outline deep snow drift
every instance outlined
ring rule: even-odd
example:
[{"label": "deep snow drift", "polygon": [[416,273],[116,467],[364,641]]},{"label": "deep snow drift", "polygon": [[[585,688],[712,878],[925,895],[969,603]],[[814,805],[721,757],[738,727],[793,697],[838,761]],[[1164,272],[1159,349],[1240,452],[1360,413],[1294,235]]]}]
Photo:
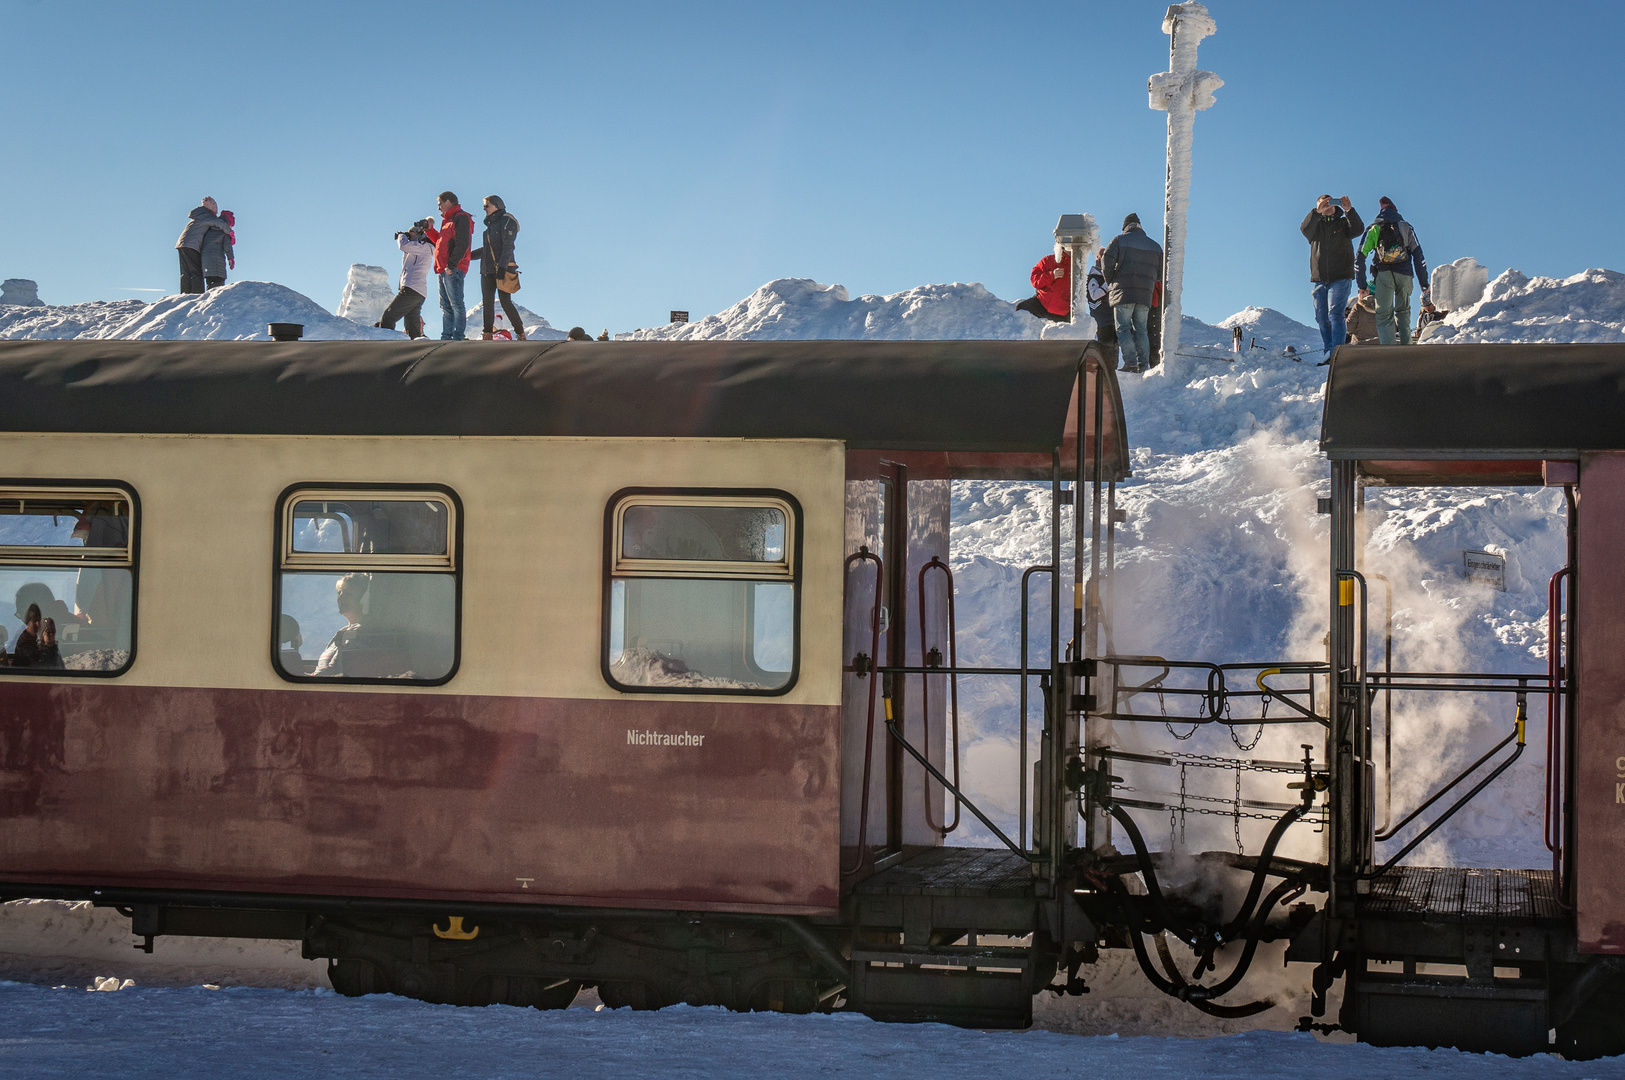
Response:
[{"label": "deep snow drift", "polygon": [[138,300],[100,301],[61,306],[0,307],[0,339],[266,340],[268,322],[303,323],[305,340],[369,339],[398,340],[403,334],[366,327],[331,314],[305,296],[277,283],[254,281],[238,281],[199,295],[169,296],[152,303]]}]

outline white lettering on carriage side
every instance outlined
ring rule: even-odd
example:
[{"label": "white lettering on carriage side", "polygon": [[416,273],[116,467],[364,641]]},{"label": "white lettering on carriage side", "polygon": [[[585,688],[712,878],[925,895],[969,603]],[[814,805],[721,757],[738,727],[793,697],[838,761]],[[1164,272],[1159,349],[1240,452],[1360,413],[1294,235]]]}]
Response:
[{"label": "white lettering on carriage side", "polygon": [[680,734],[666,733],[649,730],[627,729],[627,745],[666,747],[700,747],[706,736],[702,734],[694,734],[684,731]]},{"label": "white lettering on carriage side", "polygon": [[1616,804],[1625,804],[1625,782],[1616,783]]},{"label": "white lettering on carriage side", "polygon": [[1625,756],[1621,756],[1616,759],[1616,777],[1625,778]]}]

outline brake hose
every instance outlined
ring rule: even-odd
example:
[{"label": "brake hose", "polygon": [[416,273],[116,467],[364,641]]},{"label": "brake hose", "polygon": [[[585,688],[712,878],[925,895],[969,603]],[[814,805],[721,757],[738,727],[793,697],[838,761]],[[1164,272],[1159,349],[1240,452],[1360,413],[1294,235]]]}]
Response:
[{"label": "brake hose", "polygon": [[[1221,1005],[1201,997],[1193,997],[1188,994],[1192,987],[1179,976],[1167,951],[1166,939],[1158,933],[1159,952],[1164,956],[1169,972],[1177,982],[1163,977],[1155,968],[1147,953],[1139,929],[1131,929],[1130,940],[1141,969],[1153,986],[1166,995],[1185,1001],[1205,1013],[1220,1018],[1232,1019],[1255,1015],[1274,1007],[1274,1002],[1265,1000],[1234,1006]],[[1112,882],[1112,889],[1126,899],[1127,891],[1120,881]],[[1203,989],[1204,996],[1210,992]]]}]

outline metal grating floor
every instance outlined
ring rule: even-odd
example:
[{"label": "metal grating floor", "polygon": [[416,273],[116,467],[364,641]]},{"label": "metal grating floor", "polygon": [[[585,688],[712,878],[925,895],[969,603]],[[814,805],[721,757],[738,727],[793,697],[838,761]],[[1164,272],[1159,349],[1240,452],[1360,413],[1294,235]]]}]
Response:
[{"label": "metal grating floor", "polygon": [[954,847],[936,847],[879,873],[857,885],[854,890],[861,894],[919,895],[969,897],[1024,897],[1033,895],[1033,878],[1029,863],[1008,850]]},{"label": "metal grating floor", "polygon": [[1554,894],[1551,870],[1439,868],[1405,866],[1397,868],[1372,881],[1372,891],[1360,901],[1362,914],[1435,921],[1492,922],[1556,920],[1563,918]]}]

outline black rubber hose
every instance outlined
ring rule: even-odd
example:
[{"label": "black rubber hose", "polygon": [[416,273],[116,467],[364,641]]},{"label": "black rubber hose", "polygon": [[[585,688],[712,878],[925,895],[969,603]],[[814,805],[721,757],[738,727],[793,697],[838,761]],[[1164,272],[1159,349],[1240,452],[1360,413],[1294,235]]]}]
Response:
[{"label": "black rubber hose", "polygon": [[1149,898],[1154,909],[1166,928],[1173,930],[1184,940],[1189,940],[1195,936],[1194,930],[1180,920],[1176,919],[1168,909],[1160,888],[1149,852],[1142,835],[1132,817],[1115,802],[1107,805],[1108,812],[1123,826],[1129,838],[1141,867]]},{"label": "black rubber hose", "polygon": [[1221,997],[1235,988],[1246,974],[1255,955],[1268,914],[1289,892],[1298,887],[1298,882],[1289,879],[1280,883],[1269,895],[1254,916],[1248,929],[1247,941],[1242,955],[1229,975],[1223,980],[1207,990],[1212,997]]},{"label": "black rubber hose", "polygon": [[1283,813],[1272,829],[1260,854],[1249,890],[1235,918],[1221,929],[1221,936],[1226,941],[1233,940],[1248,923],[1260,896],[1277,846],[1283,837],[1287,828],[1302,816],[1307,807],[1300,804]]},{"label": "black rubber hose", "polygon": [[[1255,1001],[1244,1005],[1228,1006],[1205,1000],[1191,998],[1186,993],[1190,988],[1178,974],[1169,960],[1169,971],[1177,982],[1165,978],[1155,969],[1146,950],[1139,930],[1131,929],[1130,938],[1137,960],[1143,972],[1154,987],[1166,995],[1186,1002],[1206,1014],[1225,1019],[1242,1018],[1258,1014],[1274,1007],[1275,1003],[1268,1000]],[[1114,887],[1121,897],[1127,897],[1126,889],[1119,883],[1114,883]]]}]

